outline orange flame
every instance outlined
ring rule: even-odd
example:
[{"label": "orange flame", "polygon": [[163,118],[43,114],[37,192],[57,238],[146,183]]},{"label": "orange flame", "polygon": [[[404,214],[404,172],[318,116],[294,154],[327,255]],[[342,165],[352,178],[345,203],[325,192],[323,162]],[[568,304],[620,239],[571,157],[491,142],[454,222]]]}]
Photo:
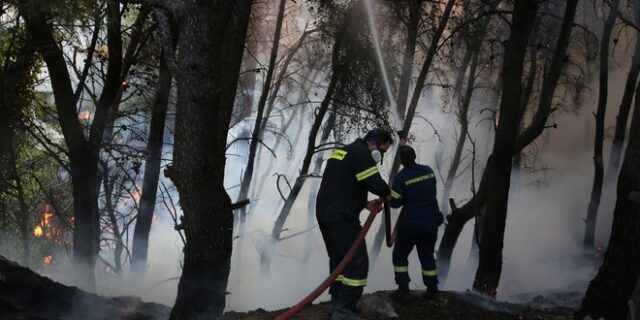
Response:
[{"label": "orange flame", "polygon": [[136,190],[133,195],[133,198],[136,204],[139,204],[141,197],[142,194],[138,185],[137,183],[136,185]]},{"label": "orange flame", "polygon": [[137,207],[140,203],[141,197],[142,196],[141,187],[138,183],[135,183],[133,192],[132,192],[130,196],[125,198],[124,202],[125,206],[130,204],[130,200],[133,200],[133,205]]},{"label": "orange flame", "polygon": [[53,234],[53,229],[51,223],[53,216],[52,208],[50,204],[45,204],[42,221],[34,228],[33,232],[36,237],[42,237],[43,235],[48,238],[51,238]]},{"label": "orange flame", "polygon": [[34,233],[35,237],[41,237],[43,234],[43,230],[41,226],[39,225],[37,225],[34,229]]}]

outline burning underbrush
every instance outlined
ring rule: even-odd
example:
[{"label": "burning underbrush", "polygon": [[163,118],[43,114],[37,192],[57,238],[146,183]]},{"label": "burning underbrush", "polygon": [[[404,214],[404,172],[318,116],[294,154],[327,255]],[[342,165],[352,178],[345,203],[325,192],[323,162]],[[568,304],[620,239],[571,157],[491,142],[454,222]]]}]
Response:
[{"label": "burning underbrush", "polygon": [[[73,287],[66,286],[39,275],[0,256],[0,320],[12,319],[31,319],[84,319],[88,320],[117,319],[167,319],[171,310],[168,306],[152,303],[146,303],[135,297],[121,297],[107,298],[85,292]],[[365,319],[497,319],[523,320],[528,319],[570,319],[577,302],[581,298],[581,293],[556,293],[548,295],[536,294],[520,297],[520,303],[501,302],[470,292],[442,292],[436,301],[425,300],[416,291],[410,300],[401,303],[391,298],[388,290],[364,295],[359,306]],[[265,320],[274,318],[284,310],[268,311],[260,309],[250,312],[227,312],[223,318],[230,320]],[[311,305],[294,319],[327,319],[328,302]]]}]

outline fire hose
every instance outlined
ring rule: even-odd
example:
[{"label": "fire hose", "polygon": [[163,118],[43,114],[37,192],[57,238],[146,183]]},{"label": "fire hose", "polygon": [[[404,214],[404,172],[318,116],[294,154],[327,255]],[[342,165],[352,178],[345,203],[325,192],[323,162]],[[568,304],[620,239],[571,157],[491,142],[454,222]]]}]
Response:
[{"label": "fire hose", "polygon": [[399,214],[397,220],[393,229],[393,232],[391,232],[391,219],[390,208],[388,202],[384,202],[385,218],[385,223],[386,239],[386,243],[387,247],[392,247],[395,243],[399,227],[400,224],[398,223],[400,220],[402,212]]},{"label": "fire hose", "polygon": [[[373,208],[359,233],[343,259],[325,280],[314,290],[297,304],[275,318],[275,320],[289,320],[303,310],[306,306],[310,304],[331,285],[342,272],[351,260],[364,241],[365,236],[370,228],[377,213],[381,211],[382,199],[376,199],[374,203]],[[390,208],[388,202],[384,202],[386,233],[386,243],[388,247],[394,246],[399,224],[397,221],[391,233],[391,219]],[[398,215],[398,220],[401,218]]]}]

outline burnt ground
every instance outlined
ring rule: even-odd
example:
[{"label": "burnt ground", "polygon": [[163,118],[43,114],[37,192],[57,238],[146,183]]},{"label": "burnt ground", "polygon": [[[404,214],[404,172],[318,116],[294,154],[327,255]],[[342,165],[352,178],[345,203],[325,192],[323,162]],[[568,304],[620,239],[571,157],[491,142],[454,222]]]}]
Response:
[{"label": "burnt ground", "polygon": [[[470,292],[441,292],[439,298],[435,301],[425,300],[416,291],[407,303],[400,303],[390,297],[391,291],[383,291],[365,295],[359,304],[361,316],[368,320],[390,319],[388,305],[397,313],[397,319],[475,319],[479,320],[486,319],[506,320],[571,319],[574,311],[573,305],[580,297],[580,293],[572,293],[550,294],[548,298],[541,295],[534,295],[530,303],[521,304],[501,302]],[[225,315],[225,319],[232,320],[262,320],[273,319],[284,310],[270,312],[261,310],[242,313],[229,312]],[[308,306],[304,311],[292,319],[318,320],[327,318],[328,302]],[[557,299],[566,299],[561,302]]]},{"label": "burnt ground", "polygon": [[[428,301],[415,294],[408,303],[400,303],[390,298],[388,290],[365,295],[362,300],[373,297],[382,299],[390,303],[400,319],[446,319],[457,320],[464,319],[529,320],[548,319],[567,320],[572,319],[573,308],[556,306],[539,308],[526,304],[519,304],[498,302],[467,292],[442,292],[440,298],[436,301]],[[113,319],[132,320],[155,319],[168,319],[169,307],[156,304],[140,304],[140,299],[129,297],[106,299],[108,304],[118,305],[119,315],[111,312],[108,318],[87,316],[82,319]],[[38,317],[30,315],[32,313],[0,300],[0,320],[7,320],[76,319],[76,317]],[[263,320],[272,319],[285,310],[273,311],[267,311],[259,309],[251,312],[227,312],[223,319],[232,320]],[[292,319],[319,320],[327,319],[328,302],[308,306],[302,313]],[[361,310],[362,316],[369,320],[389,319],[388,315],[375,309],[371,310]],[[537,296],[536,301],[546,300],[541,296]],[[574,298],[577,294],[565,293]],[[134,311],[128,306],[137,305]],[[530,303],[535,305],[536,300]]]},{"label": "burnt ground", "polygon": [[[39,320],[43,319],[88,320],[143,320],[168,319],[171,307],[153,303],[146,303],[135,297],[116,297],[108,298],[85,292],[74,287],[66,286],[39,275],[0,256],[0,320]],[[364,295],[359,305],[363,317],[368,320],[389,319],[494,319],[499,320],[570,319],[581,298],[581,292],[561,292],[524,295],[518,298],[519,303],[500,302],[471,292],[442,292],[436,301],[425,300],[416,291],[407,302],[401,303],[390,297],[390,291],[382,291]],[[230,320],[260,320],[273,319],[283,311],[267,311],[259,309],[251,312],[227,312],[223,318]],[[308,306],[302,313],[293,319],[327,319],[328,302]]]}]

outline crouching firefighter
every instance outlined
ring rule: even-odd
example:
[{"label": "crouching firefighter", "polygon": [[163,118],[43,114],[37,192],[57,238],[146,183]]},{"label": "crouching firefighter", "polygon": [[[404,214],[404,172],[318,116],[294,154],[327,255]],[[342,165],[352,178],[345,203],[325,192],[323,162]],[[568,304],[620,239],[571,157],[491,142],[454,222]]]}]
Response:
[{"label": "crouching firefighter", "polygon": [[[340,149],[334,151],[327,160],[320,188],[317,195],[316,208],[316,215],[329,257],[330,273],[334,270],[347,253],[361,229],[359,217],[360,212],[366,208],[371,211],[381,203],[374,201],[367,201],[368,191],[378,196],[389,198],[390,194],[390,189],[379,173],[376,162],[382,162],[382,155],[394,141],[390,133],[381,129],[375,129],[367,133],[364,139],[358,138],[352,143]],[[366,246],[364,243],[357,251],[352,259],[343,272],[330,287],[331,303],[330,310],[332,320],[360,319],[356,313],[356,305],[362,294],[367,281],[368,267],[368,258]]]},{"label": "crouching firefighter", "polygon": [[403,168],[396,176],[393,182],[391,193],[392,199],[390,203],[391,207],[397,208],[403,206],[396,240],[392,255],[395,277],[395,281],[399,289],[393,293],[392,297],[406,302],[410,295],[409,285],[410,279],[408,271],[408,257],[411,251],[416,247],[422,269],[422,279],[427,289],[423,297],[434,299],[438,290],[438,282],[434,252],[434,247],[437,239],[438,227],[442,224],[443,219],[438,206],[436,195],[436,182],[433,170],[429,167],[415,163],[416,155],[414,149],[406,145],[401,145],[398,149],[398,156]]}]

